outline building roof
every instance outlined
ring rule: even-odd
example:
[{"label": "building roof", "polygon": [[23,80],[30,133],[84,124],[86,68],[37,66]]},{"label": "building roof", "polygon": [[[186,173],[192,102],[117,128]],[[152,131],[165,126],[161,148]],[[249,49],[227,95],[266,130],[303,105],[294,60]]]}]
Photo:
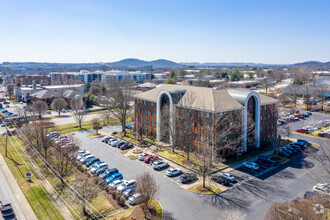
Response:
[{"label": "building roof", "polygon": [[137,87],[144,88],[154,88],[158,85],[157,84],[149,82],[144,83],[139,85],[137,85]]},{"label": "building roof", "polygon": [[236,109],[240,109],[244,106],[231,94],[233,90],[237,94],[243,93],[241,94],[245,97],[248,93],[252,92],[259,96],[260,98],[261,105],[269,104],[278,102],[277,100],[261,94],[258,94],[250,90],[246,89],[230,89],[216,90],[211,88],[190,86],[184,85],[177,85],[165,84],[165,85],[157,87],[151,90],[138,94],[136,98],[154,102],[157,102],[157,97],[160,91],[167,90],[171,95],[173,99],[174,95],[172,94],[184,94],[178,100],[175,104],[188,108],[201,109],[218,112],[232,110]]},{"label": "building roof", "polygon": [[85,95],[82,93],[72,90],[67,90],[62,93],[61,93],[57,91],[49,90],[44,90],[46,89],[42,90],[41,90],[30,95],[32,97],[38,98],[40,99],[44,99],[56,97],[70,98],[77,97],[85,97],[88,95]]}]

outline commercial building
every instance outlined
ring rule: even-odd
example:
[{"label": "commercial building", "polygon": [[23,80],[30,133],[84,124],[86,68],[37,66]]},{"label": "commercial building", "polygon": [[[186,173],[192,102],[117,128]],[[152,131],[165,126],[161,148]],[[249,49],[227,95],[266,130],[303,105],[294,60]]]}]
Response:
[{"label": "commercial building", "polygon": [[28,75],[26,76],[14,76],[12,79],[12,83],[18,86],[31,85],[37,85],[35,84],[44,85],[49,85],[51,84],[51,80],[50,77],[46,76],[36,75]]},{"label": "commercial building", "polygon": [[136,117],[135,129],[147,136],[151,136],[159,141],[173,143],[177,145],[187,144],[188,139],[193,149],[198,148],[204,145],[209,145],[213,153],[213,157],[224,155],[230,155],[237,149],[242,152],[245,152],[268,145],[276,137],[277,125],[277,100],[247,89],[235,89],[217,90],[210,88],[179,85],[164,85],[142,93],[135,97],[135,119]]},{"label": "commercial building", "polygon": [[33,103],[37,101],[43,101],[49,105],[51,104],[54,99],[59,98],[63,98],[69,104],[73,98],[82,98],[82,100],[86,103],[88,99],[88,96],[82,93],[70,89],[63,91],[64,92],[57,90],[41,90],[30,95],[30,102]]},{"label": "commercial building", "polygon": [[29,99],[30,95],[39,91],[43,90],[45,91],[58,92],[62,93],[66,91],[67,90],[73,90],[83,94],[86,92],[86,86],[83,84],[78,84],[76,85],[64,85],[44,86],[28,86],[18,87],[14,88],[14,95],[16,100],[25,102]]}]

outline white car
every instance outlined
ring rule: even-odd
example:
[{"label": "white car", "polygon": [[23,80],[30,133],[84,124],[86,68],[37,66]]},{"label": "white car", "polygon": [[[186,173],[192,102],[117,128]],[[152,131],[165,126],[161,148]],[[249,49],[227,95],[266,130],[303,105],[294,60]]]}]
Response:
[{"label": "white car", "polygon": [[141,161],[143,161],[145,157],[149,155],[148,153],[143,153],[139,155],[138,159]]},{"label": "white car", "polygon": [[171,177],[182,174],[182,170],[177,168],[171,168],[167,170],[166,173],[167,176]]},{"label": "white car", "polygon": [[81,163],[85,163],[88,159],[96,157],[95,156],[91,154],[89,155],[88,155],[84,157],[81,159],[80,160]]},{"label": "white car", "polygon": [[236,180],[235,176],[230,173],[219,173],[219,177],[220,176],[227,178],[230,182],[235,182]]},{"label": "white car", "polygon": [[134,205],[139,204],[142,200],[142,195],[139,193],[135,193],[133,196],[129,197],[128,201],[130,205]]},{"label": "white car", "polygon": [[108,164],[104,162],[102,163],[101,163],[91,169],[90,171],[92,174],[97,173],[95,172],[101,168],[105,168],[103,167],[108,168]]},{"label": "white car", "polygon": [[116,144],[121,140],[114,140],[116,141],[111,141],[111,146],[116,146]]},{"label": "white car", "polygon": [[121,193],[130,188],[134,188],[136,185],[136,180],[131,180],[123,182],[120,186],[117,187],[117,191]]},{"label": "white car", "polygon": [[86,156],[92,154],[88,151],[85,152],[81,154],[76,157],[76,160],[79,160]]},{"label": "white car", "polygon": [[258,170],[259,169],[259,165],[257,163],[253,162],[246,161],[248,162],[243,162],[242,167],[243,167],[253,170]]},{"label": "white car", "polygon": [[319,193],[323,194],[330,195],[330,184],[326,183],[320,183],[318,184],[313,187],[313,191]]},{"label": "white car", "polygon": [[153,165],[153,169],[156,170],[162,169],[168,167],[169,166],[168,162],[164,161],[157,161],[159,162],[154,162]]},{"label": "white car", "polygon": [[115,189],[122,184],[125,180],[116,180],[114,181],[109,184],[109,188],[111,189]]}]

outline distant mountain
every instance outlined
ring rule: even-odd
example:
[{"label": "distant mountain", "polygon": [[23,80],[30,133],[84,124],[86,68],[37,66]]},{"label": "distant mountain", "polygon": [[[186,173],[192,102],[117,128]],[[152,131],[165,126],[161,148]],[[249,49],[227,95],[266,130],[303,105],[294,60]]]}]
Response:
[{"label": "distant mountain", "polygon": [[147,61],[131,58],[127,59],[126,59],[115,62],[110,63],[106,63],[108,66],[113,67],[118,67],[116,68],[123,67],[143,67],[147,66],[160,67],[174,67],[181,66],[181,65],[175,62],[163,59],[160,59],[152,61]]},{"label": "distant mountain", "polygon": [[180,63],[180,64],[188,66],[272,66],[283,65],[281,64],[272,64],[254,63],[247,63],[241,62],[223,63],[219,63],[211,62],[207,63],[189,62],[183,62],[185,63]]},{"label": "distant mountain", "polygon": [[305,61],[307,62],[297,63],[292,65],[297,66],[302,66],[317,67],[330,67],[330,61],[328,62],[311,61],[310,61]]}]

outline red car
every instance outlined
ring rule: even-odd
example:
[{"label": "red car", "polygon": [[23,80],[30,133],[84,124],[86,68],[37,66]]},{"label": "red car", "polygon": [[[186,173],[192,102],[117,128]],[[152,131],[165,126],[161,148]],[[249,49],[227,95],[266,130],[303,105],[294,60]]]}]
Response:
[{"label": "red car", "polygon": [[302,115],[296,115],[294,116],[300,119],[304,119],[305,117]]},{"label": "red car", "polygon": [[158,158],[158,156],[153,155],[149,155],[145,157],[144,160],[145,163],[148,163],[154,160],[157,160]]},{"label": "red car", "polygon": [[306,129],[297,129],[296,132],[307,134],[310,132]]}]

